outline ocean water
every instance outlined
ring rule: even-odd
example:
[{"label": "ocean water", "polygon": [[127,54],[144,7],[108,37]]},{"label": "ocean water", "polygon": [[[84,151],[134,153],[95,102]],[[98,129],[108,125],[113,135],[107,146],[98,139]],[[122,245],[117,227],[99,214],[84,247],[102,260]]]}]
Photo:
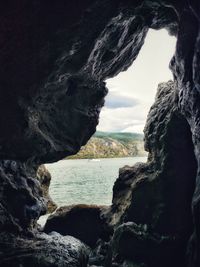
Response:
[{"label": "ocean water", "polygon": [[147,157],[134,157],[132,158],[123,158],[99,159],[89,160],[85,159],[71,160],[64,160],[51,164],[46,164],[47,169],[51,172],[52,178],[50,188],[50,194],[52,198],[57,204],[59,206],[75,204],[100,204],[107,205],[111,204],[112,198],[112,190],[114,183],[118,176],[119,170],[122,167],[126,165],[132,166],[137,162],[145,162]]},{"label": "ocean water", "polygon": [[[147,157],[132,157],[128,158],[117,158],[95,159],[91,160],[85,159],[68,160],[64,160],[51,164],[46,164],[47,169],[50,171],[52,178],[50,187],[49,191],[52,198],[58,207],[67,205],[76,204],[89,204],[106,205],[110,205],[112,201],[112,190],[114,183],[118,176],[120,168],[126,165],[133,166],[137,162],[145,162],[147,159]],[[39,221],[40,224],[44,225],[47,216],[42,216]]]}]

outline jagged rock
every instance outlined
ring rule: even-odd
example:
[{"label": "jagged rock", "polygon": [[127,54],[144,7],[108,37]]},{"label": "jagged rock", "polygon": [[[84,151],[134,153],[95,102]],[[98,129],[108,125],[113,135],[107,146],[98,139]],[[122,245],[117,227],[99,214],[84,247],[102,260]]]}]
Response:
[{"label": "jagged rock", "polygon": [[130,206],[132,194],[132,186],[135,181],[136,183],[136,178],[140,180],[141,174],[141,170],[145,170],[147,168],[146,164],[142,163],[136,163],[135,165],[131,167],[129,166],[125,166],[119,169],[119,176],[115,182],[113,189],[113,193],[112,206],[106,212],[105,210],[105,215],[107,219],[112,226],[116,226],[122,222],[121,218],[123,215],[126,209]]},{"label": "jagged rock", "polygon": [[[162,236],[158,234],[149,232],[145,225],[143,226],[139,226],[132,222],[128,222],[119,226],[116,230],[114,234],[112,242],[113,260],[119,262],[123,263],[124,259],[127,260],[132,261],[132,265],[137,264],[141,265],[144,261],[144,266],[152,267],[155,266],[164,266],[162,267],[173,266],[180,266],[180,263],[176,261],[177,257],[177,252],[176,243],[180,242],[169,236]],[[172,258],[173,260],[173,265],[172,264]]]},{"label": "jagged rock", "polygon": [[[191,203],[194,191],[197,166],[192,140],[191,132],[188,123],[181,114],[177,105],[177,92],[172,81],[159,85],[155,102],[150,111],[147,120],[145,128],[145,146],[149,153],[148,159],[147,163],[139,163],[132,167],[125,167],[121,169],[119,177],[114,186],[112,209],[106,214],[112,225],[116,225],[125,222],[134,222],[139,225],[145,225],[149,230],[148,235],[154,235],[167,236],[172,241],[161,246],[160,245],[154,246],[144,239],[138,240],[137,236],[129,237],[127,232],[121,234],[126,236],[127,240],[123,239],[123,257],[136,253],[136,243],[138,243],[138,249],[144,256],[144,263],[148,266],[186,266],[186,262],[185,257],[189,238],[193,230]],[[152,263],[145,255],[149,245],[150,255],[156,254],[158,258],[152,255]],[[174,256],[170,257],[173,250]],[[158,254],[158,247],[160,252]]]},{"label": "jagged rock", "polygon": [[3,232],[7,231],[9,232],[13,232],[32,231],[32,229],[36,224],[37,219],[42,215],[46,213],[46,201],[42,194],[42,191],[40,187],[40,184],[36,178],[36,167],[32,168],[26,164],[19,161],[3,160],[5,161],[0,161],[0,194],[1,198],[0,207],[0,231]]},{"label": "jagged rock", "polygon": [[77,153],[81,146],[85,144],[94,132],[98,123],[99,113],[104,101],[107,90],[104,81],[109,78],[128,68],[136,58],[142,46],[149,27],[158,28],[167,27],[172,32],[176,31],[178,18],[175,10],[167,4],[147,1],[139,1],[132,3],[128,1],[112,0],[95,1],[87,0],[83,2],[77,0],[73,3],[64,0],[56,1],[47,4],[41,0],[34,0],[27,5],[25,0],[21,0],[20,4],[12,3],[12,7],[7,3],[1,3],[1,43],[0,62],[4,67],[0,69],[1,85],[1,98],[0,113],[5,115],[0,118],[0,158],[16,158],[22,160],[33,160],[41,163],[55,161],[71,154]]},{"label": "jagged rock", "polygon": [[96,243],[99,238],[106,240],[108,240],[112,232],[107,226],[104,220],[101,216],[101,211],[107,209],[107,206],[84,205],[75,205],[73,206],[68,206],[59,208],[56,212],[49,217],[44,227],[44,231],[47,233],[54,231],[58,232],[63,235],[70,235],[75,237],[79,239],[83,242],[92,247],[94,247]]},{"label": "jagged rock", "polygon": [[46,165],[40,165],[37,171],[36,176],[39,181],[41,185],[42,192],[44,197],[47,201],[47,213],[51,213],[56,210],[57,206],[50,196],[49,193],[49,188],[51,179],[51,175],[45,166]]},{"label": "jagged rock", "polygon": [[61,267],[65,266],[70,267],[87,267],[89,251],[87,247],[82,243],[78,240],[70,236],[64,236],[64,237],[57,233],[51,233],[50,235],[42,234],[37,234],[34,238],[32,237],[27,238],[23,237],[9,236],[1,235],[0,242],[0,266],[9,267],[50,267]]},{"label": "jagged rock", "polygon": [[112,260],[112,256],[110,242],[106,242],[101,239],[99,239],[96,244],[95,248],[92,250],[89,256],[89,266],[94,266],[92,265],[101,266],[106,266],[106,267],[111,265]]},{"label": "jagged rock", "polygon": [[[180,111],[169,118],[162,109],[150,113],[152,117],[147,128],[152,137],[145,141],[150,152],[149,163],[134,171],[140,173],[140,180],[134,179],[133,184],[129,182],[132,170],[126,172],[126,187],[131,187],[133,194],[127,195],[128,189],[122,192],[127,200],[126,204],[116,204],[116,218],[116,222],[131,220],[138,223],[147,221],[150,230],[156,233],[174,234],[184,237],[182,255],[192,230],[193,234],[189,248],[189,267],[200,267],[200,174],[199,170],[200,146],[200,87],[199,83],[200,59],[200,1],[192,0],[176,1],[172,0],[132,1],[128,0],[74,1],[59,0],[53,1],[35,0],[31,1],[1,1],[0,8],[1,21],[0,58],[1,67],[0,72],[0,157],[2,161],[0,165],[0,217],[1,238],[3,232],[23,231],[26,236],[26,230],[33,231],[36,219],[45,212],[45,201],[35,174],[39,164],[58,160],[68,155],[75,154],[88,140],[95,130],[107,90],[104,81],[129,67],[137,56],[143,44],[149,28],[160,29],[165,27],[177,37],[176,51],[171,63],[177,90],[176,106]],[[173,102],[170,96],[163,109],[169,110]],[[196,184],[194,180],[196,169],[192,141],[198,166]],[[164,122],[154,129],[154,118]],[[164,178],[161,174],[164,168],[169,171]],[[180,149],[184,142],[189,151]],[[192,201],[191,196],[195,186],[195,192]],[[113,205],[118,196],[115,192]],[[60,258],[65,257],[60,250]],[[193,219],[190,209],[192,203]],[[16,253],[15,248],[9,253]],[[180,221],[184,226],[180,229]],[[30,251],[29,257],[33,257]]]}]

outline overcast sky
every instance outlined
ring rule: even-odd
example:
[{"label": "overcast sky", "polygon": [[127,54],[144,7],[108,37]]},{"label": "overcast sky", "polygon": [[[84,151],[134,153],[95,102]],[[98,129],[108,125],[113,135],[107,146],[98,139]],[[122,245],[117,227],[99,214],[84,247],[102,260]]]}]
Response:
[{"label": "overcast sky", "polygon": [[111,79],[107,80],[107,85],[109,92],[106,98],[106,102],[100,114],[100,122],[97,129],[100,131],[123,132],[133,132],[142,133],[148,112],[152,104],[153,104],[158,84],[161,82],[167,81],[173,78],[168,66],[171,59],[174,53],[175,49],[176,38],[169,35],[166,30],[154,31],[156,30],[150,30],[147,36],[144,44],[137,58],[131,67],[126,72],[122,72],[117,76]]}]

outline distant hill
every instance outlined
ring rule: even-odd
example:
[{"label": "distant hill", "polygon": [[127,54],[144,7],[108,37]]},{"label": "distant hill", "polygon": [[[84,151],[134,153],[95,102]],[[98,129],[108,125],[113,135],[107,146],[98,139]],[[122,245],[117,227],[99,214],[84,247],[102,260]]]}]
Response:
[{"label": "distant hill", "polygon": [[107,138],[111,138],[118,141],[127,143],[125,142],[139,141],[143,141],[144,135],[142,134],[137,133],[121,132],[104,132],[98,131],[92,136],[99,138],[105,139]]},{"label": "distant hill", "polygon": [[87,158],[89,159],[94,158],[107,158],[122,157],[141,156],[145,156],[148,154],[144,150],[143,134],[132,133],[104,132],[97,131],[84,147],[82,147],[78,154],[77,154],[68,158],[74,159]]}]

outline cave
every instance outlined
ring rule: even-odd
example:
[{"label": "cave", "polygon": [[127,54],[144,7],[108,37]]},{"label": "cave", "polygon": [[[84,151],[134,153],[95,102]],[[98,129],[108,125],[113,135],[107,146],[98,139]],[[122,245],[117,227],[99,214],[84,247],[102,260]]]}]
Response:
[{"label": "cave", "polygon": [[[96,1],[50,1],[34,0],[30,2],[20,1],[1,3],[0,72],[1,89],[0,94],[0,130],[0,184],[0,267],[51,266],[74,266],[163,267],[167,266],[178,267],[200,267],[200,216],[199,149],[200,80],[199,76],[200,62],[200,3],[194,0],[180,1],[167,0],[153,1],[108,0]],[[154,29],[165,29],[177,38],[176,51],[170,63],[175,82],[160,83],[155,101],[149,113],[145,128],[145,147],[149,154],[147,163],[122,168],[113,189],[113,202],[111,207],[103,210],[99,207],[73,207],[70,211],[64,211],[75,226],[80,218],[91,218],[88,223],[101,236],[96,245],[79,232],[76,237],[56,231],[51,232],[50,225],[43,230],[38,227],[37,221],[40,216],[46,213],[48,202],[37,176],[38,165],[57,161],[68,155],[76,154],[89,139],[95,131],[107,91],[105,80],[112,77],[125,70],[133,63],[143,45],[149,28]]]},{"label": "cave", "polygon": [[[69,205],[80,204],[111,205],[112,197],[112,189],[120,168],[126,165],[132,165],[137,162],[146,161],[147,153],[144,149],[143,135],[143,131],[148,112],[154,101],[158,83],[161,81],[167,81],[173,79],[172,73],[169,68],[169,63],[175,51],[176,38],[169,35],[165,29],[159,30],[154,30],[150,29],[148,32],[141,50],[133,64],[124,72],[122,72],[110,79],[105,81],[108,89],[108,93],[105,98],[105,103],[100,113],[99,122],[96,133],[92,136],[87,144],[76,154],[63,161],[58,161],[52,164],[47,164],[46,167],[51,174],[51,181],[49,191],[52,198],[59,207]],[[47,217],[46,215],[38,221],[43,224]],[[122,139],[127,135],[128,139]],[[155,60],[152,66],[152,60]]]}]

